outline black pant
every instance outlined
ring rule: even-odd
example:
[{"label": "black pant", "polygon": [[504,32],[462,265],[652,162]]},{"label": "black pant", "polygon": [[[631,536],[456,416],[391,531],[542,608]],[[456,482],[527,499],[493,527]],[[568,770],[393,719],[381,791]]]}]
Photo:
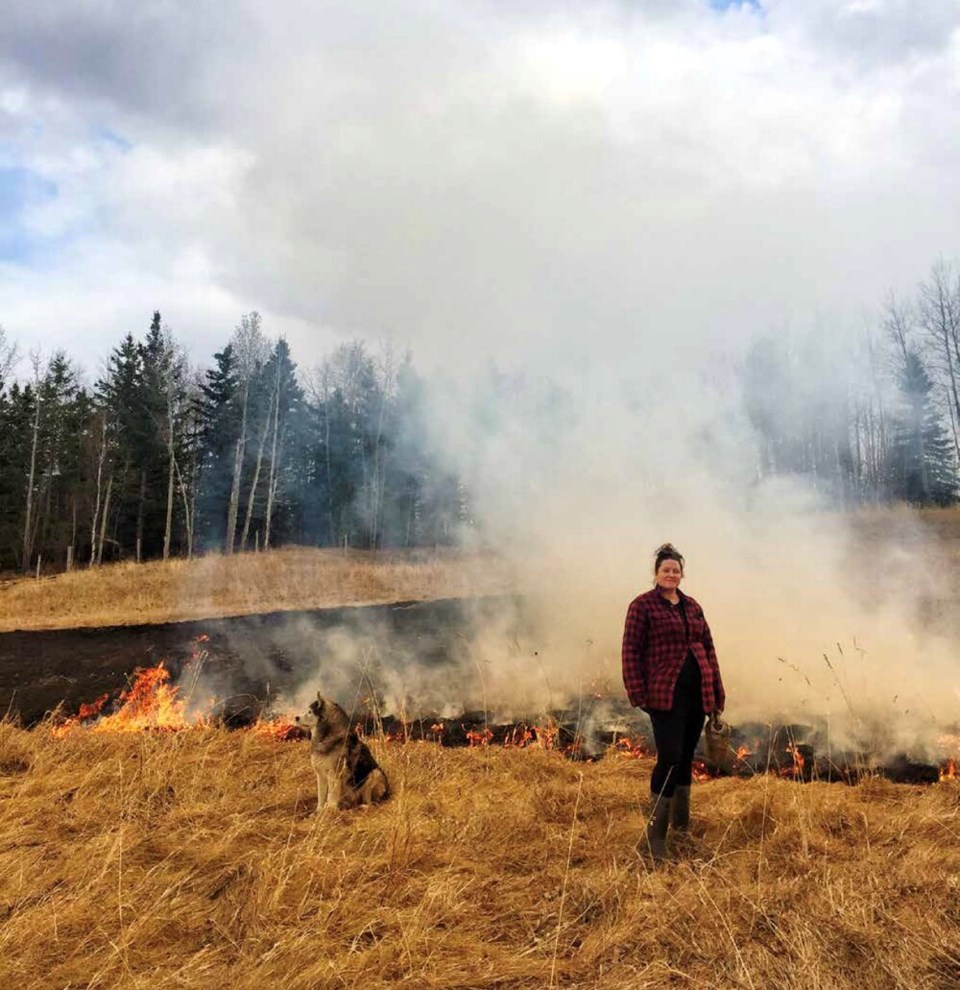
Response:
[{"label": "black pant", "polygon": [[699,665],[692,653],[688,653],[675,686],[673,706],[669,711],[650,711],[657,753],[657,761],[651,779],[651,792],[671,799],[677,786],[690,786],[692,779],[692,764],[695,750],[704,726],[706,715],[703,708]]}]

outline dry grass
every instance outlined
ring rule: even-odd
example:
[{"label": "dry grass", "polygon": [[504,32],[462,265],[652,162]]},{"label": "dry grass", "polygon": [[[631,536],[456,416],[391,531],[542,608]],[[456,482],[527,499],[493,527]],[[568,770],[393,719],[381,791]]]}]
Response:
[{"label": "dry grass", "polygon": [[83,569],[39,580],[24,578],[0,584],[0,631],[138,624],[350,604],[369,604],[510,592],[511,582],[502,563],[490,554],[469,554],[450,550],[407,553],[384,553],[292,548],[257,554],[210,555],[192,560],[107,565],[97,570]]},{"label": "dry grass", "polygon": [[693,835],[672,865],[652,873],[635,852],[650,764],[611,756],[595,765],[577,765],[545,750],[441,750],[428,743],[374,746],[394,782],[395,796],[378,809],[314,816],[314,785],[304,743],[278,744],[249,732],[194,730],[168,735],[109,735],[78,731],[58,741],[44,728],[31,733],[0,723],[0,985],[21,988],[278,988],[391,987],[442,988],[681,987],[833,990],[960,987],[960,787],[949,783],[924,789],[871,781],[861,786],[801,785],[767,777],[696,784]]}]

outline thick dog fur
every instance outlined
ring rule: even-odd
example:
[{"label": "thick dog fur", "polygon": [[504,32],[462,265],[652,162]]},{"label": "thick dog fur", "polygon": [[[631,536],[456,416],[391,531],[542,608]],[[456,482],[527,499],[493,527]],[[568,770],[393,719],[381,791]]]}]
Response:
[{"label": "thick dog fur", "polygon": [[318,799],[317,813],[325,808],[342,809],[380,802],[389,796],[389,784],[386,776],[366,745],[351,728],[348,716],[340,706],[319,694],[304,715],[295,717],[296,724],[310,731],[310,747],[311,763],[317,775]]}]

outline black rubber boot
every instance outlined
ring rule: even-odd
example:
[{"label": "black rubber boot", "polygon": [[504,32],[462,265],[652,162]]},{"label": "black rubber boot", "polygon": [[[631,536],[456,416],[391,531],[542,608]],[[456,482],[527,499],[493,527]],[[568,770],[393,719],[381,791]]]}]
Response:
[{"label": "black rubber boot", "polygon": [[652,795],[650,813],[646,829],[647,848],[655,864],[665,861],[667,855],[666,846],[666,836],[670,818],[672,799],[657,795]]},{"label": "black rubber boot", "polygon": [[683,831],[687,830],[689,826],[690,810],[690,786],[676,786],[674,793],[670,823],[673,828]]}]

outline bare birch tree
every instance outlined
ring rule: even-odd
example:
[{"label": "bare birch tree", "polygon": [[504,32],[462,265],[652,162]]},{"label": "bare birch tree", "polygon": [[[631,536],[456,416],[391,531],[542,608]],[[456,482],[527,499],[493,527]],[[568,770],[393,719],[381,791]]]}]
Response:
[{"label": "bare birch tree", "polygon": [[97,414],[100,418],[100,436],[96,453],[95,498],[91,522],[90,553],[89,566],[93,567],[98,562],[98,550],[99,530],[98,526],[103,496],[103,476],[108,447],[107,410],[100,410]]},{"label": "bare birch tree", "polygon": [[258,432],[258,445],[254,471],[249,490],[243,528],[240,543],[241,550],[245,552],[262,469],[263,457],[267,438],[270,431],[270,425],[273,414],[273,399],[271,395],[266,407],[260,430]]},{"label": "bare birch tree", "polygon": [[163,327],[163,347],[161,360],[159,366],[160,384],[163,393],[165,414],[162,432],[167,458],[167,487],[164,538],[162,557],[164,561],[169,558],[172,540],[173,509],[174,503],[176,464],[176,440],[182,393],[181,384],[186,364],[186,356],[177,346],[168,327]]},{"label": "bare birch tree", "polygon": [[262,321],[259,313],[254,311],[242,317],[231,340],[237,360],[240,402],[240,429],[235,448],[233,476],[228,511],[225,541],[225,551],[229,554],[234,552],[239,505],[241,479],[246,445],[248,412],[251,384],[258,365],[263,362],[266,352],[266,344],[262,330]]},{"label": "bare birch tree", "polygon": [[34,416],[32,428],[31,450],[27,483],[24,526],[21,563],[24,573],[30,572],[33,543],[33,516],[34,512],[36,465],[40,430],[42,401],[41,377],[40,370],[41,356],[39,351],[35,351],[30,354],[33,371],[34,397]]},{"label": "bare birch tree", "polygon": [[280,425],[281,417],[281,404],[288,387],[291,370],[288,346],[282,337],[276,345],[274,353],[274,375],[272,385],[273,426],[272,431],[270,463],[267,490],[267,502],[265,516],[264,543],[265,550],[270,548],[273,511],[280,478],[280,460],[283,448],[283,429]]}]

